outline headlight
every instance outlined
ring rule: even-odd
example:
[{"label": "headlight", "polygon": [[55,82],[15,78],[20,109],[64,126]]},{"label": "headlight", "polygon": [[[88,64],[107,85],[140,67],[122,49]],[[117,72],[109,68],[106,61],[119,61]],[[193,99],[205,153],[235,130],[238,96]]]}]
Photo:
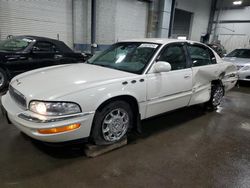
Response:
[{"label": "headlight", "polygon": [[241,69],[244,71],[249,70],[250,68],[250,66],[245,66]]},{"label": "headlight", "polygon": [[80,106],[74,103],[66,102],[48,102],[36,101],[32,101],[29,106],[29,110],[33,112],[41,115],[52,116],[57,116],[74,114],[82,112]]}]

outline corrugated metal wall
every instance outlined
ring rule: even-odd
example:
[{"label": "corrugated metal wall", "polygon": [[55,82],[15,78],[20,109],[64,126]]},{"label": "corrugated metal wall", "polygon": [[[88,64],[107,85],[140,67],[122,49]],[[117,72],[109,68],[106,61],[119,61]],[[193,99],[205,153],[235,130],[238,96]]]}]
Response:
[{"label": "corrugated metal wall", "polygon": [[218,38],[223,46],[224,46],[227,51],[227,53],[229,53],[235,49],[238,48],[245,48],[250,47],[249,45],[250,37],[248,35],[244,34],[219,34],[219,36]]},{"label": "corrugated metal wall", "polygon": [[[224,10],[220,10],[218,20],[223,22],[224,20],[224,23],[219,23],[218,25],[214,24],[213,27],[213,31],[216,31],[216,35],[218,35],[218,39],[222,42],[221,43],[226,49],[228,53],[237,48],[249,48],[250,46],[250,7],[244,7],[246,8],[230,9]],[[217,17],[218,12],[217,10],[215,18]],[[227,22],[231,22],[232,23],[227,23]],[[213,39],[213,36],[210,38]],[[245,23],[243,22],[241,21],[245,21]],[[215,26],[217,27],[215,30]]]},{"label": "corrugated metal wall", "polygon": [[116,9],[116,40],[130,39],[133,38],[142,38],[146,37],[147,32],[148,12],[148,4],[147,2],[143,2],[131,0],[118,0],[117,6]]},{"label": "corrugated metal wall", "polygon": [[0,40],[5,38],[9,35],[33,35],[44,36],[52,38],[57,38],[57,34],[59,34],[61,40],[68,44],[71,48],[73,46],[72,35],[72,0],[15,0],[0,0]]},{"label": "corrugated metal wall", "polygon": [[[96,0],[97,4],[96,11],[97,9],[96,32],[96,41],[98,45],[98,50],[102,50],[106,48],[115,42],[119,40],[135,38],[141,38],[145,37],[147,32],[148,10],[148,2],[140,2],[136,0]],[[91,31],[90,27],[91,19],[90,21],[91,15],[91,0],[74,0],[74,16],[75,24],[74,35],[75,49],[80,51],[90,51],[90,37]]]},{"label": "corrugated metal wall", "polygon": [[73,0],[74,4],[74,42],[78,44],[90,44],[91,38],[91,0]]}]

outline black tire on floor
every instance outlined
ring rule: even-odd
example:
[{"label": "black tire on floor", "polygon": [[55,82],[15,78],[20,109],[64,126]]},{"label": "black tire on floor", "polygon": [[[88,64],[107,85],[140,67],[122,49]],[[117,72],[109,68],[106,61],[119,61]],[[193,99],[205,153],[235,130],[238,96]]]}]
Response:
[{"label": "black tire on floor", "polygon": [[[92,127],[91,136],[91,140],[97,145],[110,145],[120,141],[127,136],[127,134],[128,130],[132,127],[133,117],[133,113],[130,105],[124,101],[114,101],[109,103],[100,109],[97,110],[94,118]],[[120,131],[123,133],[116,137],[120,139],[116,140],[108,139],[107,138],[111,137],[112,134],[107,134],[112,131],[105,132],[104,129],[106,130],[117,130],[122,127],[123,127],[124,131]],[[125,126],[119,126],[119,125],[123,124],[120,122],[123,122]],[[108,124],[103,121],[108,122],[113,122]],[[119,115],[117,110],[121,111],[120,112]],[[118,116],[123,116],[125,114],[124,118]],[[126,131],[125,132],[125,127],[126,127]]]},{"label": "black tire on floor", "polygon": [[0,92],[2,92],[4,90],[8,83],[8,77],[5,71],[1,68],[0,69]]},{"label": "black tire on floor", "polygon": [[219,106],[224,95],[224,88],[222,84],[223,83],[212,83],[211,90],[211,95],[210,99],[206,104],[208,110],[216,110],[218,106]]}]

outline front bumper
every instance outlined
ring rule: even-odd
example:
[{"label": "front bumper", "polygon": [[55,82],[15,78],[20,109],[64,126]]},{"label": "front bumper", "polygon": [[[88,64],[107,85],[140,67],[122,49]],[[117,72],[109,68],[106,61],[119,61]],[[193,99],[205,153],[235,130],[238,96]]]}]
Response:
[{"label": "front bumper", "polygon": [[[2,97],[2,105],[7,112],[7,116],[11,123],[13,124],[20,130],[29,136],[33,138],[41,141],[57,143],[55,142],[64,142],[89,137],[94,116],[94,112],[84,113],[80,115],[72,117],[60,118],[45,119],[41,121],[41,118],[36,117],[37,115],[29,111],[25,111],[18,106],[13,100],[8,92],[6,95]],[[47,129],[61,127],[73,124],[79,123],[80,122],[81,126],[79,128],[71,131],[64,132],[52,134],[40,134],[37,129]],[[21,114],[26,114],[22,118]],[[33,117],[31,118],[24,118],[27,117]]]}]

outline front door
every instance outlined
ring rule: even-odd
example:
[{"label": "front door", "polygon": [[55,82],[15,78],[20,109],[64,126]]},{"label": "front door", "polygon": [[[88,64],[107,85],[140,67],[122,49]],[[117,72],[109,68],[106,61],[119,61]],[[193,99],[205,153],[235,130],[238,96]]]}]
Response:
[{"label": "front door", "polygon": [[184,47],[184,43],[175,43],[166,46],[162,51],[156,61],[164,61],[170,63],[171,67],[171,71],[169,72],[155,73],[151,70],[147,75],[147,109],[146,116],[147,118],[155,115],[176,109],[182,107],[187,106],[190,100],[192,93],[192,70],[187,62],[186,53]]},{"label": "front door", "polygon": [[33,69],[50,66],[61,64],[60,63],[61,56],[55,45],[49,42],[42,41],[38,41],[33,47],[31,57],[29,60],[30,60],[30,67],[31,71]]}]

